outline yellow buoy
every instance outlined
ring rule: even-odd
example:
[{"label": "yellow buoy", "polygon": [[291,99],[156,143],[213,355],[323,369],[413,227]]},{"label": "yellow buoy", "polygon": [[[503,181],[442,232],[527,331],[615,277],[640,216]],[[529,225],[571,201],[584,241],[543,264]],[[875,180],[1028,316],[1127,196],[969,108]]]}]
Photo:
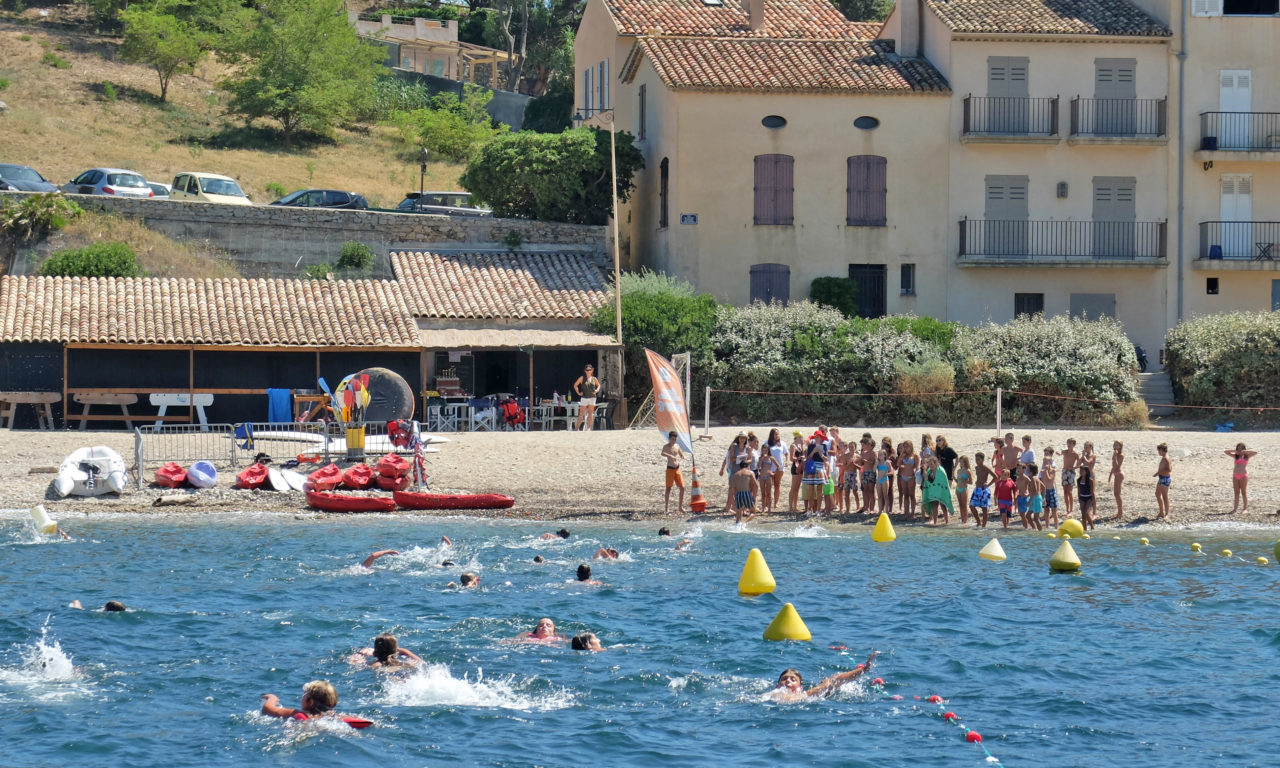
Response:
[{"label": "yellow buoy", "polygon": [[1058,538],[1057,534],[1053,532],[1049,532],[1046,536],[1048,537],[1046,538],[1054,539]]},{"label": "yellow buoy", "polygon": [[1083,539],[1089,540],[1091,537],[1088,533],[1084,533],[1081,537]]},{"label": "yellow buoy", "polygon": [[1265,566],[1269,564],[1269,560],[1265,557],[1257,557],[1257,564],[1261,566]]},{"label": "yellow buoy", "polygon": [[52,534],[56,532],[57,528],[57,524],[53,519],[49,517],[42,505],[37,505],[30,510],[33,524],[37,531],[44,534]]},{"label": "yellow buoy", "polygon": [[1113,540],[1121,540],[1121,537],[1119,536],[1112,536]]},{"label": "yellow buoy", "polygon": [[759,549],[753,547],[748,555],[738,583],[738,592],[744,595],[757,595],[774,592],[776,583]]},{"label": "yellow buoy", "polygon": [[1191,550],[1196,553],[1202,553],[1202,545],[1196,541],[1191,544]]},{"label": "yellow buoy", "polygon": [[873,531],[872,537],[874,542],[884,543],[893,542],[896,538],[896,534],[887,513],[882,512],[879,517]]},{"label": "yellow buoy", "polygon": [[1224,557],[1233,557],[1233,552],[1229,549],[1223,549],[1220,554]]},{"label": "yellow buoy", "polygon": [[1139,539],[1139,541],[1140,545],[1144,546],[1148,546],[1150,542],[1149,542],[1148,538],[1144,537],[1143,537]]},{"label": "yellow buoy", "polygon": [[791,603],[786,603],[765,630],[763,636],[765,640],[776,641],[788,640],[805,641],[811,641],[811,633]]},{"label": "yellow buoy", "polygon": [[997,538],[993,538],[980,550],[979,557],[983,559],[1000,562],[1006,560],[1006,555]]},{"label": "yellow buoy", "polygon": [[1050,558],[1050,567],[1052,571],[1073,571],[1077,570],[1081,567],[1082,563],[1072,547],[1069,541],[1064,541]]},{"label": "yellow buoy", "polygon": [[1085,532],[1082,523],[1078,520],[1072,519],[1068,519],[1061,524],[1058,530],[1059,536],[1069,535],[1073,538],[1081,538]]},{"label": "yellow buoy", "polygon": [[1062,539],[1065,540],[1069,540],[1073,537],[1068,533],[1063,532],[1058,536]]}]

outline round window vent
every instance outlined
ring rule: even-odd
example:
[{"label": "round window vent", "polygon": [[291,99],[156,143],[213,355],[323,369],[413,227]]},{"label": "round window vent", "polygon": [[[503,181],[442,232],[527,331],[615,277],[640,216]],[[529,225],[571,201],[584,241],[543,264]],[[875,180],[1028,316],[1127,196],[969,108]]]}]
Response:
[{"label": "round window vent", "polygon": [[863,130],[871,130],[877,128],[881,122],[877,118],[870,116],[860,116],[854,120],[854,126]]},{"label": "round window vent", "polygon": [[764,127],[772,129],[776,129],[784,127],[787,123],[787,121],[784,117],[777,115],[770,115],[763,118],[761,122]]}]

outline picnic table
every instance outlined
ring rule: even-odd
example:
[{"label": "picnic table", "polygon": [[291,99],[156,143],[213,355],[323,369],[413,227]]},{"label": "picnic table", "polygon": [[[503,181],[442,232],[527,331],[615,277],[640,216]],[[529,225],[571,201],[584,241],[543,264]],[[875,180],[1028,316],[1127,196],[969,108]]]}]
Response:
[{"label": "picnic table", "polygon": [[14,426],[17,405],[31,405],[35,409],[39,428],[45,430],[52,430],[54,425],[51,404],[61,400],[61,395],[57,392],[23,391],[5,391],[0,393],[0,427],[6,427],[12,430]]}]

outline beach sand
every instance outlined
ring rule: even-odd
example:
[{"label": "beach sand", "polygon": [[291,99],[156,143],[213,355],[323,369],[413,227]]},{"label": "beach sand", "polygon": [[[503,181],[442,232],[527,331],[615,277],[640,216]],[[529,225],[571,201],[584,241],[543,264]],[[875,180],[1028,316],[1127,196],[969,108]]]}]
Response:
[{"label": "beach sand", "polygon": [[[694,440],[703,490],[709,505],[706,515],[663,515],[663,461],[659,454],[664,441],[656,429],[586,432],[456,433],[429,459],[433,490],[445,492],[498,492],[516,497],[514,509],[467,513],[495,517],[556,520],[586,519],[683,520],[725,519],[726,478],[719,475],[720,462],[739,427],[711,428],[709,439]],[[1005,427],[1005,431],[1032,435],[1038,458],[1047,444],[1061,452],[1068,437],[1093,442],[1097,453],[1099,526],[1175,527],[1198,522],[1237,522],[1268,526],[1280,526],[1280,441],[1274,433],[1222,433],[1158,429],[1139,431]],[[199,514],[201,510],[235,511],[242,510],[310,513],[301,494],[234,490],[234,469],[220,466],[219,488],[196,492],[200,502],[189,506],[153,508],[162,490],[145,484],[118,497],[54,499],[50,487],[54,470],[73,449],[88,445],[105,445],[118,450],[132,468],[133,435],[125,432],[11,431],[12,461],[0,465],[0,488],[10,508],[25,508],[41,502],[55,516],[78,513],[141,512],[158,508],[167,513]],[[993,430],[927,427],[881,428],[841,427],[844,439],[856,439],[866,430],[876,438],[910,439],[918,446],[921,433],[945,434],[955,451],[971,456],[980,449],[989,455]],[[1250,463],[1251,512],[1232,515],[1231,460],[1222,454],[1241,441],[1260,453]],[[1168,442],[1173,463],[1170,522],[1155,522],[1156,444]],[[1110,467],[1112,441],[1125,442],[1125,521],[1116,524],[1113,495],[1104,482]],[[871,516],[852,515],[836,518],[837,523],[868,524]],[[794,428],[810,435],[813,425],[779,427],[788,443]],[[796,519],[785,514],[757,516],[757,521]],[[743,427],[765,438],[769,427]],[[1000,528],[995,513],[987,530]],[[783,508],[790,479],[784,477]],[[146,480],[150,480],[156,466],[149,465]],[[951,528],[959,528],[958,517],[953,516]]]}]

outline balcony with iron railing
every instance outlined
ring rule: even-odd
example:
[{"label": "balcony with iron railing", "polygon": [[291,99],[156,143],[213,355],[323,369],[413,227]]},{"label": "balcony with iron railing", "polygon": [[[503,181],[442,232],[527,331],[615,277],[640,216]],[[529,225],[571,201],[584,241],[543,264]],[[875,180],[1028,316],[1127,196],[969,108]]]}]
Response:
[{"label": "balcony with iron railing", "polygon": [[1280,162],[1280,113],[1248,112],[1206,112],[1200,114],[1201,128],[1200,148],[1195,154],[1197,160],[1269,161]]},{"label": "balcony with iron railing", "polygon": [[1270,221],[1208,221],[1199,223],[1199,255],[1194,268],[1202,270],[1257,270],[1280,271],[1280,222]]},{"label": "balcony with iron railing", "polygon": [[1050,221],[963,219],[959,223],[958,265],[962,267],[1167,267],[1167,222]]},{"label": "balcony with iron railing", "polygon": [[1101,144],[1162,145],[1167,143],[1167,99],[1095,99],[1076,97],[1070,101],[1070,135],[1068,142],[1074,144]]},{"label": "balcony with iron railing", "polygon": [[961,143],[1059,143],[1059,97],[1037,98],[1009,97],[983,97],[968,95],[963,100],[963,110]]}]

